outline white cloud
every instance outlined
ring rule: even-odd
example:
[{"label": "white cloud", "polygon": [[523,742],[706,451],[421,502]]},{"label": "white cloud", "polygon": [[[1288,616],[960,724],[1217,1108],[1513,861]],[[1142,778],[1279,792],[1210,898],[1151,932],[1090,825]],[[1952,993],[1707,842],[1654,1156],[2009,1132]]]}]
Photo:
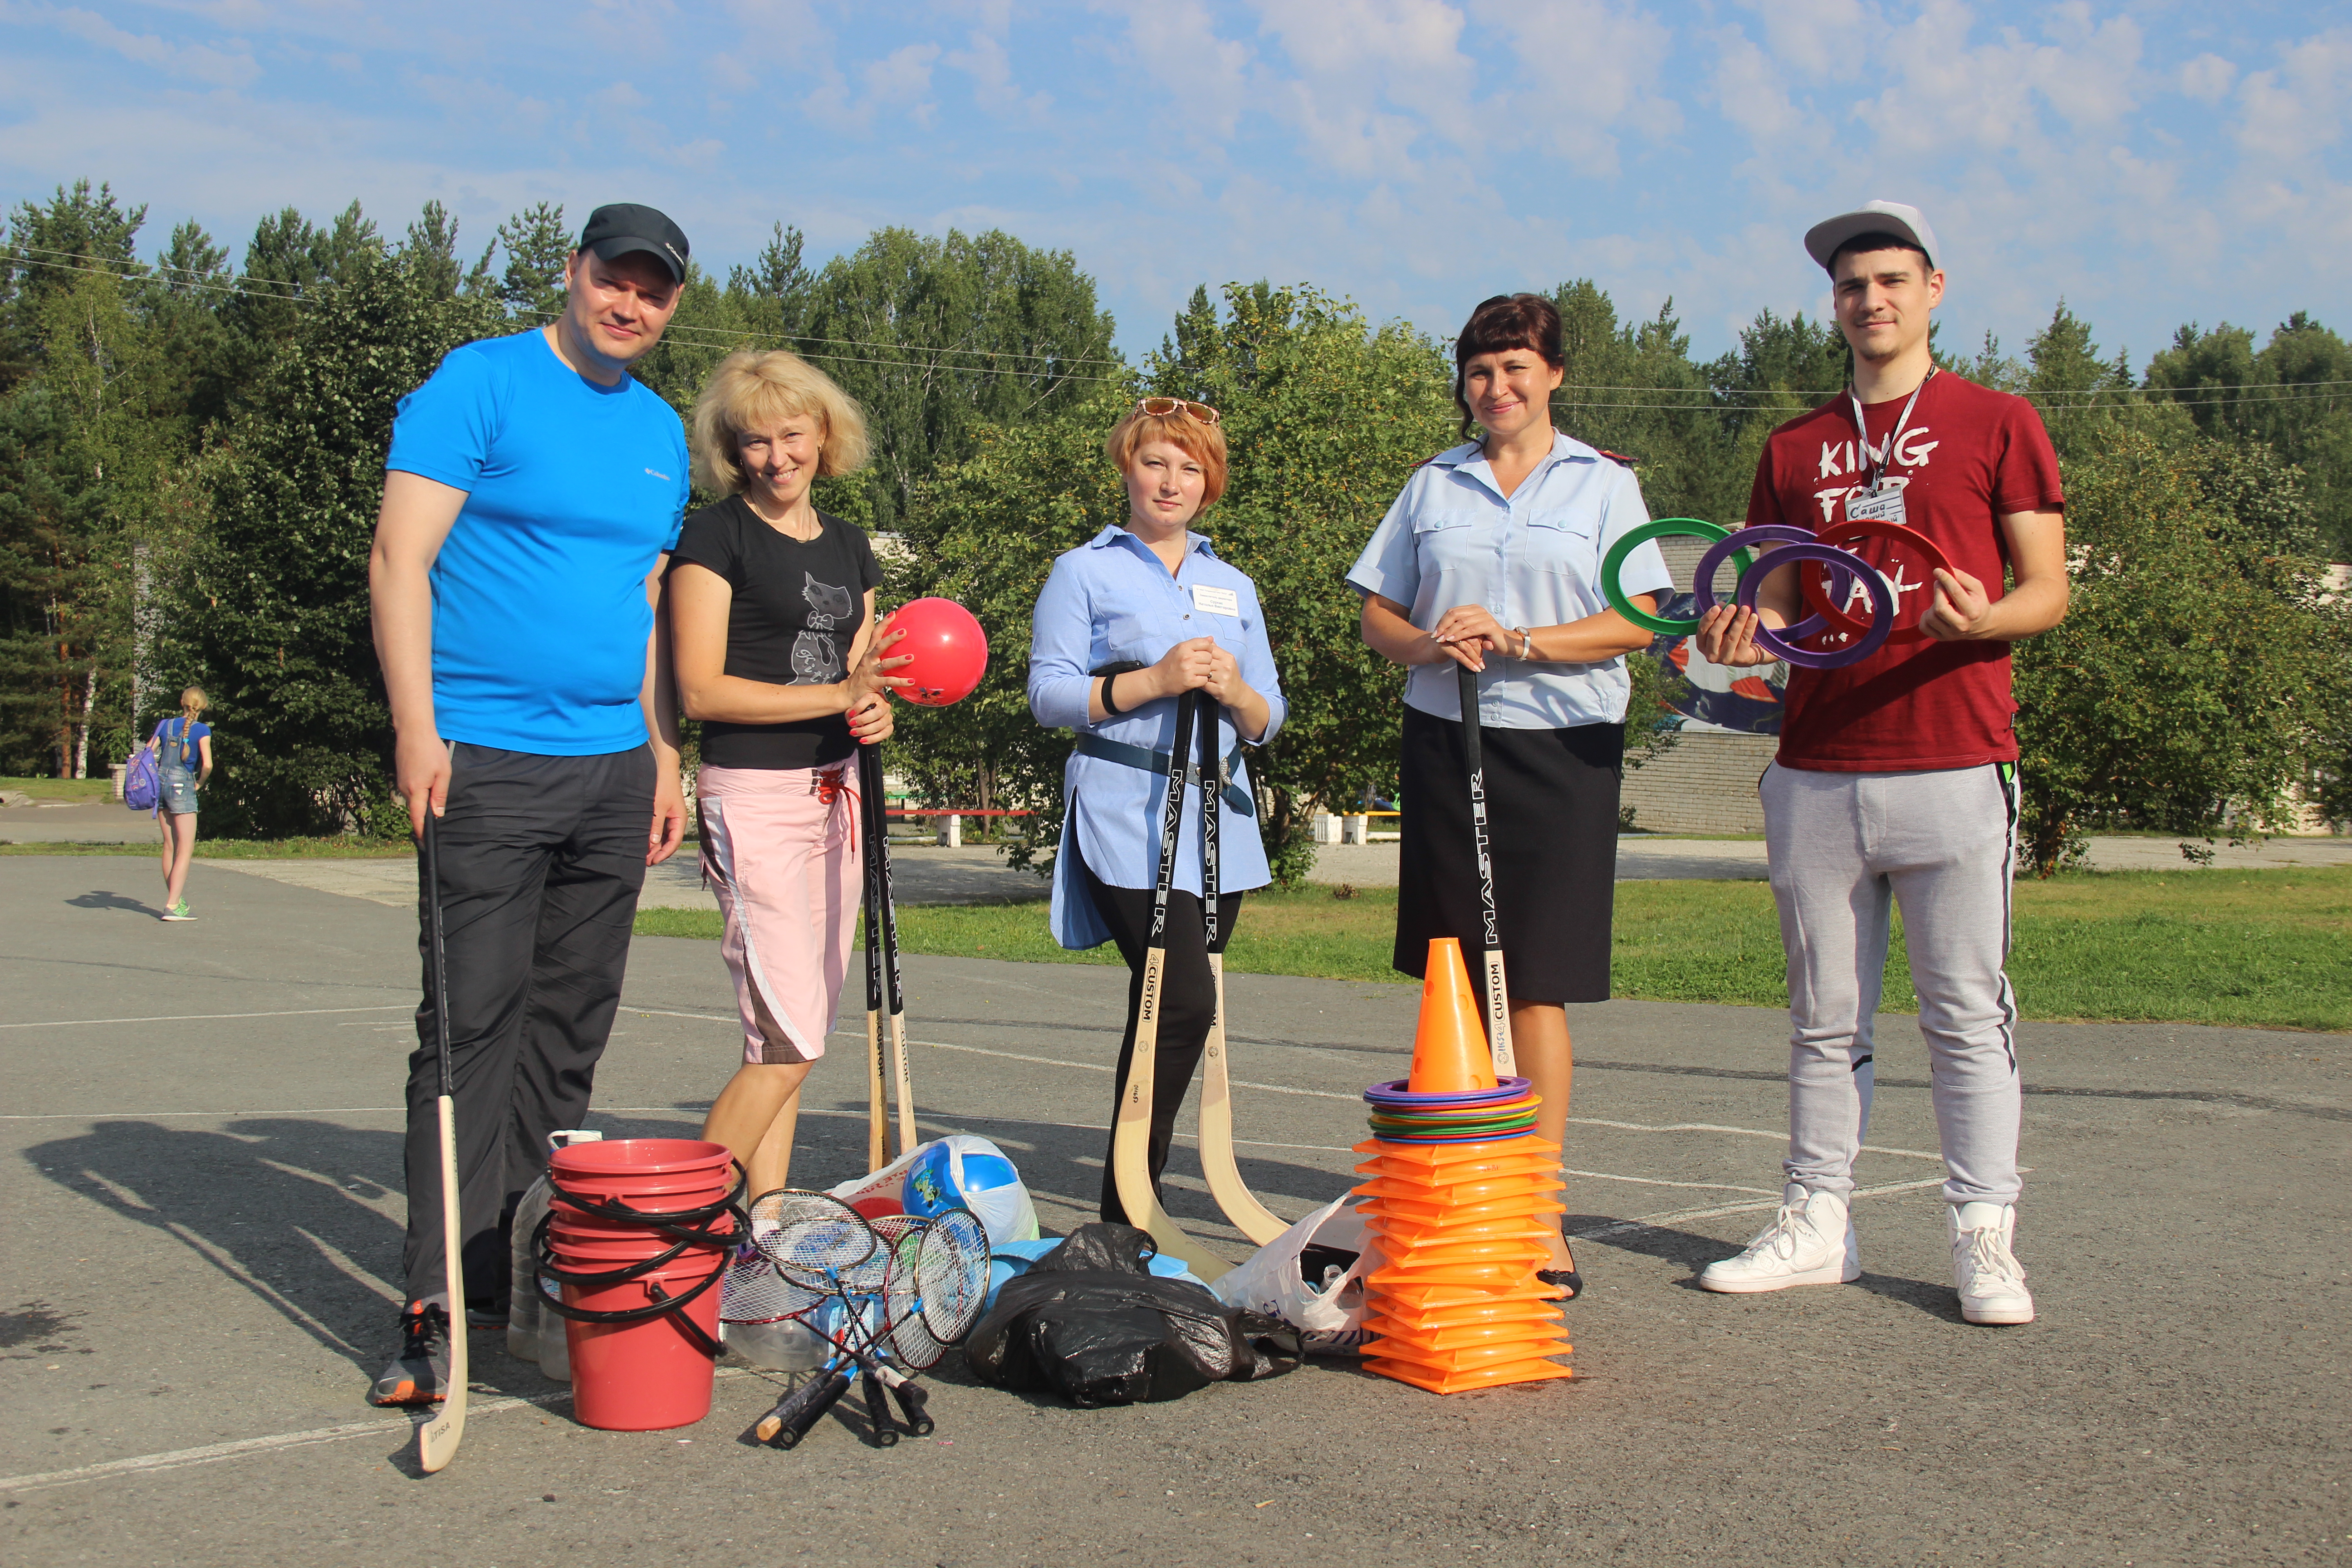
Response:
[{"label": "white cloud", "polygon": [[1875,10],[1866,9],[1861,0],[1744,0],[1762,23],[1767,48],[1777,62],[1806,77],[1818,79],[1848,72],[1884,31]]},{"label": "white cloud", "polygon": [[2282,164],[2300,164],[2341,137],[2347,99],[2352,93],[2352,28],[2307,38],[2282,50],[2282,68],[2248,75],[2238,91],[2244,116],[2235,133],[2238,144],[2251,155]]},{"label": "white cloud", "polygon": [[217,88],[244,88],[262,74],[248,47],[240,40],[231,41],[226,48],[164,39],[156,34],[130,34],[99,15],[78,7],[0,4],[0,20],[22,26],[46,26],[173,77]]},{"label": "white cloud", "polygon": [[2238,68],[2233,62],[2209,52],[2201,54],[2180,67],[2177,78],[2181,91],[2188,96],[2207,103],[2217,103],[2226,96],[2237,75]]},{"label": "white cloud", "polygon": [[1168,92],[1186,120],[1197,125],[1204,134],[1219,140],[1231,139],[1249,101],[1254,56],[1247,43],[1222,36],[1206,5],[1199,0],[1172,0],[1167,4],[1119,7],[1127,21],[1127,47],[1136,63]]},{"label": "white cloud", "polygon": [[1016,82],[1011,56],[1001,38],[988,32],[973,32],[965,48],[943,55],[942,63],[971,78],[974,101],[992,112],[1041,115],[1052,109],[1053,96],[1044,91],[1024,95]]},{"label": "white cloud", "polygon": [[1473,14],[1483,26],[1496,30],[1519,65],[1520,88],[1513,101],[1514,117],[1537,129],[1535,146],[1566,160],[1581,174],[1612,177],[1619,172],[1619,131],[1663,140],[1682,127],[1682,111],[1674,101],[1653,91],[1675,42],[1668,24],[1628,0],[1558,0],[1538,7],[1512,0],[1473,0]]}]

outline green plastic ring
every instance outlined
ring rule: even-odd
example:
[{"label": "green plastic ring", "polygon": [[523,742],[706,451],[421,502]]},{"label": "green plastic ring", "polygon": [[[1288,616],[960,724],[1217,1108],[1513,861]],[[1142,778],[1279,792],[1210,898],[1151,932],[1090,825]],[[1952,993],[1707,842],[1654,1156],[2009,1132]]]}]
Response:
[{"label": "green plastic ring", "polygon": [[[1698,618],[1663,618],[1638,608],[1624,592],[1619,580],[1623,563],[1633,550],[1658,538],[1671,536],[1700,538],[1711,544],[1728,536],[1732,531],[1694,517],[1654,520],[1628,532],[1609,550],[1601,566],[1601,587],[1612,607],[1634,625],[1659,635],[1685,636],[1696,630]],[[1753,563],[1752,553],[1744,549],[1734,552],[1733,560],[1738,573],[1744,574]]]}]

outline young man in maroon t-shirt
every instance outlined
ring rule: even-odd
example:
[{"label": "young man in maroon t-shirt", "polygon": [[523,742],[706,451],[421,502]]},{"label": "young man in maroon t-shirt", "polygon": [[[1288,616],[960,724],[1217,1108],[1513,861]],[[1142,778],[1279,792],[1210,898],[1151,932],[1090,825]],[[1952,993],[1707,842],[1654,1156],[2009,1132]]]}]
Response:
[{"label": "young man in maroon t-shirt", "polygon": [[[2055,626],[2067,606],[2062,492],[2057,458],[2032,405],[1936,368],[1928,345],[1929,316],[1944,291],[1935,235],[1916,207],[1874,201],[1811,228],[1805,245],[1832,277],[1836,320],[1853,353],[1850,391],[1773,432],[1760,458],[1746,522],[1802,526],[1853,546],[1895,589],[1896,638],[1841,669],[1791,668],[1779,755],[1761,781],[1770,870],[1788,961],[1791,1014],[1791,1133],[1782,1207],[1743,1253],[1708,1266],[1699,1281],[1706,1289],[1745,1293],[1856,1279],[1861,1267],[1848,1205],[1873,1091],[1872,1026],[1889,937],[1890,900],[1899,901],[1931,1067],[1955,1276],[1964,1318],[1981,1324],[2030,1322],[2034,1308],[2012,1250],[2021,1093],[2014,1048],[2015,998],[2004,972],[2018,809],[2009,644]],[[1770,575],[1753,612],[1718,604],[1696,634],[1706,658],[1730,667],[1774,663],[1754,635],[1803,619],[1798,566]],[[1930,567],[1907,545],[1838,533],[1838,526],[1873,518],[1905,524],[1939,547],[1950,568]],[[1848,578],[1843,608],[1866,620],[1870,603],[1859,578]]]}]

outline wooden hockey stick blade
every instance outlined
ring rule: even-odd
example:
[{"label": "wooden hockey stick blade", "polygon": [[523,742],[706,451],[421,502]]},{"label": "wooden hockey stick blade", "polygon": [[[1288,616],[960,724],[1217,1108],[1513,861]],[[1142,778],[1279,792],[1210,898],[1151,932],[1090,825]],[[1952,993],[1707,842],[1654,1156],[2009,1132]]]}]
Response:
[{"label": "wooden hockey stick blade", "polygon": [[1499,948],[1485,952],[1485,1000],[1493,1067],[1498,1077],[1517,1077],[1503,955]]},{"label": "wooden hockey stick blade", "polygon": [[438,1472],[452,1460],[462,1440],[466,1420],[469,1368],[461,1254],[461,1231],[454,1098],[445,1095],[438,1098],[446,1291],[449,1298],[450,1382],[439,1412],[419,1427],[419,1460],[423,1471]]},{"label": "wooden hockey stick blade", "polygon": [[1203,1280],[1213,1281],[1232,1268],[1184,1233],[1160,1205],[1150,1177],[1149,1160],[1160,995],[1164,977],[1166,952],[1163,946],[1148,950],[1143,992],[1127,1083],[1122,1091],[1113,1138],[1113,1171],[1118,1194],[1129,1221],[1150,1232],[1159,1251],[1178,1258]]},{"label": "wooden hockey stick blade", "polygon": [[921,1141],[917,1125],[903,1012],[893,1012],[889,1017],[890,1041],[898,1141],[898,1153],[903,1156]]},{"label": "wooden hockey stick blade", "polygon": [[1222,953],[1212,953],[1209,958],[1214,987],[1215,1012],[1205,1043],[1203,1055],[1199,1149],[1207,1185],[1226,1219],[1260,1247],[1281,1236],[1289,1226],[1263,1205],[1245,1186],[1238,1171],[1234,1148],[1224,1014],[1224,996]]},{"label": "wooden hockey stick blade", "polygon": [[869,1010],[866,1016],[866,1051],[869,1084],[868,1147],[868,1173],[879,1170],[888,1163],[887,1107],[885,1099],[884,1054],[879,1012]]}]

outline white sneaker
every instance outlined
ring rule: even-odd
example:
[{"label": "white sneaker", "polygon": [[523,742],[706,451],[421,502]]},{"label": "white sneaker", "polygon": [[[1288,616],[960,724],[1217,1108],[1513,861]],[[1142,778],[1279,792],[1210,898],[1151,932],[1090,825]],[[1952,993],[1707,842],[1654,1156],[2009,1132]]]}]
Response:
[{"label": "white sneaker", "polygon": [[1852,1282],[1860,1277],[1858,1241],[1844,1196],[1825,1191],[1810,1192],[1797,1184],[1789,1184],[1774,1221],[1756,1236],[1740,1255],[1710,1264],[1698,1278],[1702,1289],[1723,1293],[1756,1293],[1807,1285]]},{"label": "white sneaker", "polygon": [[2026,1272],[2011,1252],[2015,1223],[2014,1205],[1974,1201],[1950,1209],[1950,1234],[1954,1278],[1964,1319],[1971,1323],[2002,1325],[2030,1323],[2036,1310],[2025,1283]]}]

